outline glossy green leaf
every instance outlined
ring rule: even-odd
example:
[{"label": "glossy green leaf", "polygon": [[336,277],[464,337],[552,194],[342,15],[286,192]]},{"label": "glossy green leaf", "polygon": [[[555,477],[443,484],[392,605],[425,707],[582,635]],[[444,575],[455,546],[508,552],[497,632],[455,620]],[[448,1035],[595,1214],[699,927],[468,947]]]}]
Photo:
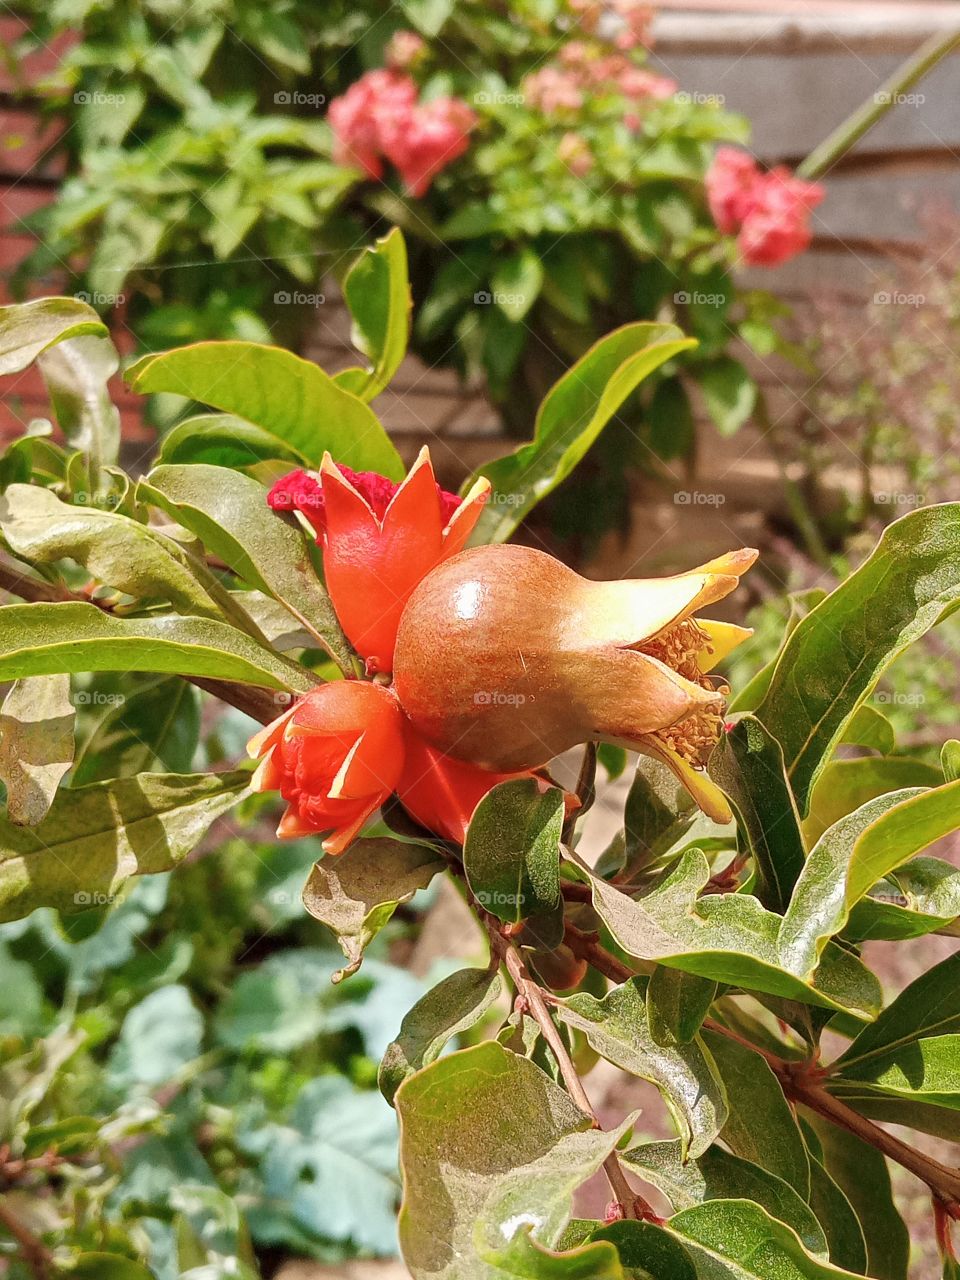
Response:
[{"label": "glossy green leaf", "polygon": [[889,1171],[884,1157],[874,1148],[847,1131],[814,1117],[810,1119],[822,1147],[825,1167],[851,1204],[861,1225],[867,1249],[867,1274],[879,1280],[907,1280],[910,1249],[909,1233],[893,1201]]},{"label": "glossy green leaf", "polygon": [[698,1159],[683,1162],[680,1141],[646,1143],[632,1148],[623,1154],[624,1163],[665,1194],[675,1211],[682,1210],[711,1199],[745,1199],[757,1203],[773,1217],[794,1228],[808,1252],[823,1256],[827,1254],[827,1241],[822,1227],[802,1196],[786,1182],[760,1165],[713,1146]]},{"label": "glossy green leaf", "polygon": [[810,854],[784,918],[780,942],[780,956],[793,973],[810,974],[826,940],[843,929],[853,905],[880,879],[936,840],[960,828],[960,781],[920,792],[897,791],[868,802],[826,831]]},{"label": "glossy green leaf", "polygon": [[182,613],[221,620],[230,603],[226,593],[204,564],[187,554],[173,538],[114,511],[61,502],[52,491],[36,486],[14,484],[0,499],[0,527],[10,547],[25,560],[40,564],[53,564],[62,559],[73,559],[85,567],[101,583],[139,599],[167,601]]},{"label": "glossy green leaf", "polygon": [[[621,1220],[593,1232],[590,1241],[612,1243],[616,1248],[630,1280],[646,1280],[649,1276],[659,1280],[704,1280],[694,1265],[693,1258],[680,1239],[661,1227],[648,1222]],[[715,1280],[727,1280],[722,1273]]]},{"label": "glossy green leaf", "polygon": [[326,449],[337,460],[357,470],[372,470],[399,481],[403,476],[402,462],[376,416],[364,402],[341,387],[319,367],[281,348],[240,341],[201,342],[165,353],[144,356],[127,370],[126,377],[134,389],[143,394],[161,392],[179,395],[241,417],[273,434],[318,466]]},{"label": "glossy green leaf", "polygon": [[186,772],[190,769],[199,739],[200,723],[200,702],[197,690],[183,680],[172,677],[145,681],[131,695],[121,695],[119,702],[108,706],[106,713],[78,753],[71,777],[73,787],[146,772]]},{"label": "glossy green leaf", "polygon": [[529,246],[524,246],[498,262],[491,279],[493,302],[513,324],[520,324],[536,302],[542,288],[544,277],[543,265],[537,252]]},{"label": "glossy green leaf", "polygon": [[407,1079],[396,1092],[396,1103],[401,1125],[401,1164],[404,1174],[404,1198],[399,1220],[400,1248],[414,1280],[504,1280],[496,1265],[484,1262],[483,1255],[503,1251],[522,1227],[533,1225],[533,1240],[553,1248],[567,1219],[573,1191],[600,1167],[634,1117],[614,1131],[596,1131],[567,1095],[534,1064],[491,1041],[444,1056]]},{"label": "glossy green leaf", "polygon": [[558,788],[542,789],[537,779],[525,778],[496,785],[478,804],[469,826],[463,852],[464,871],[473,896],[489,913],[510,924],[556,911],[560,904],[559,862],[564,810],[563,792]]},{"label": "glossy green leaf", "polygon": [[[673,847],[692,826],[698,812],[689,794],[661,762],[641,756],[624,807],[624,857],[617,868],[619,882],[628,883],[638,874]],[[604,865],[604,873],[610,870]]]},{"label": "glossy green leaf", "polygon": [[465,968],[448,975],[430,991],[404,1016],[397,1039],[389,1046],[380,1064],[378,1082],[384,1097],[392,1104],[396,1091],[405,1079],[416,1071],[436,1060],[445,1046],[452,1038],[476,1024],[500,995],[502,983],[496,969]]},{"label": "glossy green leaf", "polygon": [[956,935],[960,925],[960,868],[938,858],[920,856],[912,859],[873,887],[868,895],[853,907],[844,935],[855,941],[878,939],[900,940],[923,936],[935,931]]},{"label": "glossy green leaf", "polygon": [[667,1048],[657,1044],[650,1033],[646,1009],[647,979],[638,977],[614,988],[602,1000],[581,992],[558,1002],[556,1011],[567,1025],[583,1033],[590,1045],[604,1058],[630,1073],[655,1084],[669,1110],[680,1133],[684,1155],[700,1156],[724,1128],[727,1116],[727,1100],[710,1055],[698,1037],[688,1044]]},{"label": "glossy green leaf", "polygon": [[86,335],[107,336],[109,330],[93,307],[75,298],[51,297],[0,308],[0,375],[19,372],[29,366],[39,355],[62,341]]},{"label": "glossy green leaf", "polygon": [[960,1033],[960,951],[929,969],[906,987],[896,999],[881,1012],[877,1019],[862,1031],[837,1061],[842,1073],[856,1078],[859,1068],[881,1057],[888,1056],[924,1037],[954,1035]]},{"label": "glossy green leaf", "polygon": [[642,322],[622,327],[600,340],[555,384],[541,405],[536,420],[533,440],[512,453],[480,468],[471,481],[484,474],[491,482],[493,492],[479,523],[478,541],[504,542],[535,505],[567,477],[639,382],[672,357],[697,345],[674,326]]},{"label": "glossy green leaf", "polygon": [[343,291],[352,319],[352,342],[371,362],[371,369],[347,369],[334,376],[334,381],[364,401],[371,401],[388,385],[404,358],[409,337],[412,304],[409,284],[406,247],[401,231],[395,227],[362,252],[345,277]]},{"label": "glossy green leaf", "polygon": [[336,982],[355,972],[362,962],[364,949],[388,921],[401,903],[409,900],[418,889],[425,888],[445,864],[433,850],[421,845],[383,838],[358,840],[342,855],[317,861],[303,890],[303,901],[308,912],[334,932],[349,964],[333,978]]},{"label": "glossy green leaf", "polygon": [[948,1034],[919,1039],[892,1049],[888,1053],[871,1055],[843,1069],[838,1078],[852,1079],[885,1093],[897,1095],[911,1100],[931,1102],[940,1106],[960,1111],[960,1034]]},{"label": "glossy green leaf", "polygon": [[649,980],[646,999],[648,1024],[651,1035],[657,1044],[665,1046],[690,1043],[700,1030],[704,1019],[717,995],[718,984],[714,981],[662,965],[657,965]]},{"label": "glossy green leaf", "polygon": [[874,750],[884,755],[892,755],[896,744],[895,732],[893,726],[884,714],[868,703],[864,703],[860,706],[846,725],[843,735],[843,742],[857,745]]},{"label": "glossy green leaf", "polygon": [[157,463],[170,465],[202,463],[241,470],[266,460],[278,459],[288,462],[291,468],[308,465],[305,455],[266,430],[232,414],[205,414],[188,418],[168,431],[161,440]]},{"label": "glossy green leaf", "polygon": [[710,758],[709,773],[731,801],[743,839],[742,847],[751,854],[755,865],[756,895],[763,905],[781,914],[789,902],[791,892],[804,866],[805,852],[796,805],[784,772],[783,754],[779,744],[755,717],[745,714],[720,740]]},{"label": "glossy green leaf", "polygon": [[154,1280],[153,1273],[141,1263],[129,1258],[113,1253],[83,1252],[72,1263],[68,1274],[76,1280]]},{"label": "glossy green leaf", "polygon": [[222,559],[244,581],[278,600],[317,640],[344,670],[351,670],[351,653],[301,530],[267,507],[265,488],[255,480],[227,468],[197,463],[192,465],[156,467],[138,487],[139,497],[158,506],[202,540],[208,550]]},{"label": "glossy green leaf", "polygon": [[943,744],[941,751],[941,766],[946,781],[951,782],[960,778],[960,740],[952,739]]},{"label": "glossy green leaf", "polygon": [[483,1262],[495,1269],[495,1274],[503,1280],[598,1280],[626,1280],[616,1248],[608,1242],[586,1244],[568,1251],[559,1252],[545,1248],[532,1239],[529,1226],[521,1226],[505,1248],[482,1251]]},{"label": "glossy green leaf", "polygon": [[684,1243],[698,1267],[698,1275],[714,1280],[839,1280],[852,1274],[813,1256],[805,1249],[794,1231],[772,1217],[758,1205],[746,1200],[711,1200],[675,1215],[669,1222],[669,1229]]},{"label": "glossy green leaf", "polygon": [[48,812],[61,781],[73,763],[75,709],[70,696],[70,678],[65,675],[49,675],[16,681],[7,693],[0,711],[0,778],[6,789],[6,810],[9,821],[16,825],[36,827]]},{"label": "glossy green leaf", "polygon": [[906,788],[935,787],[942,781],[940,771],[936,767],[919,760],[906,757],[880,757],[831,760],[825,767],[812,791],[809,812],[801,825],[808,847],[812,848],[828,828],[870,800],[889,792]]},{"label": "glossy green leaf", "polygon": [[688,850],[671,873],[647,896],[634,900],[597,876],[574,855],[568,855],[592,889],[594,906],[617,943],[629,954],[735,986],[829,1008],[848,1009],[872,1017],[880,1006],[880,988],[876,979],[857,958],[835,946],[828,947],[814,976],[806,981],[784,968],[777,951],[781,917],[765,910],[757,900],[745,894],[700,896],[710,877],[710,867],[700,850]]},{"label": "glossy green leaf", "polygon": [[768,689],[755,714],[783,746],[787,772],[802,815],[807,811],[811,790],[834,746],[841,740],[846,725],[886,667],[902,651],[955,608],[960,598],[960,504],[947,504],[914,510],[888,527],[870,558],[798,624],[784,647]]},{"label": "glossy green leaf", "polygon": [[752,711],[759,705],[768,690],[781,653],[785,644],[801,620],[826,597],[827,593],[818,587],[788,594],[786,600],[790,607],[780,647],[776,656],[762,667],[743,687],[735,691],[728,703],[728,713]]},{"label": "glossy green leaf", "polygon": [[713,1057],[726,1089],[729,1102],[729,1115],[721,1136],[724,1143],[737,1155],[756,1164],[783,1180],[805,1199],[809,1193],[810,1174],[806,1148],[793,1112],[783,1093],[781,1086],[761,1054],[718,1032],[706,1031],[703,1038]]},{"label": "glossy green leaf", "polygon": [[808,1149],[811,1177],[809,1204],[825,1234],[828,1244],[830,1260],[837,1266],[861,1274],[865,1272],[867,1261],[866,1245],[860,1222],[849,1200],[814,1153]]},{"label": "glossy green leaf", "polygon": [[173,775],[148,774],[58,793],[47,817],[35,828],[22,828],[0,820],[0,920],[18,919],[40,906],[51,906],[69,912],[110,903],[129,877],[170,870],[192,850],[214,819],[238,803],[247,791],[251,775],[245,771],[225,774]]}]

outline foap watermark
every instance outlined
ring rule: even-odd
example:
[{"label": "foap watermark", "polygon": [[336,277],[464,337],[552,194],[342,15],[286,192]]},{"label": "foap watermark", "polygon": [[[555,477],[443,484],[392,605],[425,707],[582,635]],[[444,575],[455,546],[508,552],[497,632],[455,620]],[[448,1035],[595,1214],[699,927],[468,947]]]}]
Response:
[{"label": "foap watermark", "polygon": [[697,91],[679,91],[674,96],[674,100],[681,105],[692,105],[722,108],[726,101],[726,95],[717,93],[705,93]]},{"label": "foap watermark", "polygon": [[875,104],[885,106],[922,106],[926,101],[926,95],[922,93],[904,92],[884,90],[879,90],[872,96]]},{"label": "foap watermark", "polygon": [[98,307],[110,307],[124,304],[126,298],[124,293],[108,293],[97,291],[79,291],[74,293],[73,297],[78,301]]},{"label": "foap watermark", "polygon": [[509,492],[492,492],[487,499],[487,505],[494,506],[515,507],[519,507],[525,504],[527,500],[527,496],[521,493]]},{"label": "foap watermark", "polygon": [[874,696],[874,700],[878,705],[913,707],[922,706],[926,700],[925,694],[918,692],[911,693],[900,691],[879,690]]},{"label": "foap watermark", "polygon": [[318,93],[308,93],[300,91],[278,91],[273,96],[274,105],[309,107],[318,109],[324,106],[327,100],[326,95]]},{"label": "foap watermark", "polygon": [[887,505],[912,509],[925,505],[926,495],[921,493],[896,491],[878,491],[873,495],[876,505]]},{"label": "foap watermark", "polygon": [[120,106],[126,102],[127,96],[123,93],[95,91],[78,91],[73,96],[73,100],[76,105],[87,106]]},{"label": "foap watermark", "polygon": [[521,893],[513,894],[497,891],[479,890],[474,896],[480,905],[486,907],[522,907],[525,901],[525,895]]},{"label": "foap watermark", "polygon": [[496,105],[519,106],[525,103],[525,95],[518,92],[500,92],[480,91],[474,94],[473,100],[474,104],[479,106]]},{"label": "foap watermark", "polygon": [[289,305],[319,307],[325,304],[326,299],[323,293],[308,293],[300,291],[276,291],[273,296],[273,300],[276,305]]},{"label": "foap watermark", "polygon": [[98,508],[108,510],[113,510],[119,507],[122,501],[121,495],[115,492],[111,492],[95,494],[84,491],[75,491],[71,496],[72,505]]},{"label": "foap watermark", "polygon": [[723,293],[695,291],[679,291],[673,295],[673,301],[675,305],[692,305],[697,306],[720,307],[726,306],[729,300],[727,295]]},{"label": "foap watermark", "polygon": [[527,695],[498,690],[480,690],[474,693],[474,704],[478,706],[523,706],[527,701]]},{"label": "foap watermark", "polygon": [[111,906],[118,901],[118,895],[106,893],[101,891],[78,891],[73,897],[74,905],[81,907],[94,907]]},{"label": "foap watermark", "polygon": [[494,304],[502,306],[523,306],[526,300],[526,294],[518,293],[484,290],[475,291],[473,300],[476,305],[489,305]]},{"label": "foap watermark", "polygon": [[674,505],[709,506],[719,507],[725,504],[726,497],[723,493],[698,491],[676,491],[673,496]]},{"label": "foap watermark", "polygon": [[909,293],[895,290],[893,291],[880,291],[874,294],[873,299],[874,305],[885,305],[906,306],[918,309],[926,304],[926,295],[921,293]]},{"label": "foap watermark", "polygon": [[73,696],[73,701],[76,706],[111,707],[111,708],[123,706],[127,698],[122,694],[114,692],[109,693],[95,690],[79,690]]}]

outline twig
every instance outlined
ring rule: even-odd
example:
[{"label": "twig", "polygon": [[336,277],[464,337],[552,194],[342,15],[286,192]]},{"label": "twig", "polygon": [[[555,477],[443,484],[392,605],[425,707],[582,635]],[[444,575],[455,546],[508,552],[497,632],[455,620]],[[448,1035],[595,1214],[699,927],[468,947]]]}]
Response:
[{"label": "twig", "polygon": [[[779,1081],[787,1098],[810,1109],[837,1126],[847,1130],[911,1172],[925,1183],[950,1217],[960,1220],[960,1169],[951,1168],[914,1149],[850,1107],[826,1089],[808,1063],[787,1060],[756,1044],[713,1019],[706,1019],[703,1026],[749,1048],[763,1057]],[[617,984],[630,980],[636,973],[593,938],[568,928],[566,941],[577,956],[588,961],[596,970]]]},{"label": "twig", "polygon": [[[481,910],[481,917],[493,947],[505,965],[519,997],[524,1001],[556,1059],[567,1090],[573,1100],[598,1130],[602,1127],[552,1017],[540,986],[530,977],[518,948],[503,935],[495,920]],[[629,1185],[616,1152],[611,1152],[603,1162],[603,1168],[615,1199],[626,1217],[660,1221],[651,1205]]]},{"label": "twig", "polygon": [[15,1241],[25,1264],[37,1280],[49,1280],[52,1275],[53,1254],[36,1234],[25,1225],[7,1203],[0,1201],[0,1224]]}]

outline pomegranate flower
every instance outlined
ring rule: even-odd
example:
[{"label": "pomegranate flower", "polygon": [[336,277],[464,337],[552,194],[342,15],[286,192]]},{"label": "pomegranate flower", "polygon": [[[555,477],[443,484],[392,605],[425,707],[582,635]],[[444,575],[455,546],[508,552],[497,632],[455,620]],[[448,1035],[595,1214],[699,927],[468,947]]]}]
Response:
[{"label": "pomegranate flower", "polygon": [[463,500],[442,490],[436,482],[427,448],[423,449],[402,485],[372,473],[357,473],[338,466],[326,454],[319,478],[297,471],[277,482],[267,497],[273,509],[302,511],[316,531],[322,547],[325,579],[334,609],[348,639],[366,662],[368,673],[391,671],[397,630],[403,608],[412,591],[433,567],[462,550],[478,519],[490,488],[488,480],[480,479]]},{"label": "pomegranate flower", "polygon": [[762,174],[753,158],[736,148],[720,147],[706,176],[707,195],[711,213],[719,230],[725,234],[737,234],[740,254],[746,264],[772,266],[781,265],[806,248],[811,241],[810,214],[823,198],[823,186],[795,178],[784,165]]},{"label": "pomegranate flower", "polygon": [[489,770],[508,772],[536,769],[567,748],[589,740],[609,740],[652,755],[669,766],[709,816],[727,822],[731,813],[723,796],[702,771],[722,728],[726,687],[708,672],[747,633],[743,628],[693,618],[697,611],[727,596],[756,557],[752,550],[737,551],[682,575],[660,579],[608,582],[587,581],[547,554],[519,546],[483,546],[467,551],[433,571],[412,594],[401,619],[394,662],[394,687],[412,727],[442,753]]},{"label": "pomegranate flower", "polygon": [[403,718],[393,693],[373,683],[354,681],[325,684],[305,695],[248,743],[249,754],[261,761],[254,775],[254,790],[279,790],[288,806],[276,832],[281,839],[326,832],[322,848],[333,855],[343,851],[370,816],[392,792],[400,776],[404,755]]}]

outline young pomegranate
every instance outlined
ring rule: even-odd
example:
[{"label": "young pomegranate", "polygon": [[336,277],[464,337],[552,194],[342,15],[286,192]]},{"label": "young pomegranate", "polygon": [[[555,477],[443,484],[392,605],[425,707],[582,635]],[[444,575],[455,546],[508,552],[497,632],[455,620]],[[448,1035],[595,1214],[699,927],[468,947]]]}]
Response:
[{"label": "young pomegranate", "polygon": [[590,740],[607,740],[653,755],[671,768],[710,816],[725,822],[731,815],[723,796],[701,771],[721,730],[726,687],[708,672],[749,632],[731,624],[695,619],[693,614],[728,595],[757,556],[753,550],[739,550],[676,577],[606,582],[588,581],[549,555],[521,546],[490,545],[465,551],[432,570],[412,593],[400,621],[394,661],[394,689],[409,720],[420,734],[449,756],[502,772],[540,767],[565,749]]}]

